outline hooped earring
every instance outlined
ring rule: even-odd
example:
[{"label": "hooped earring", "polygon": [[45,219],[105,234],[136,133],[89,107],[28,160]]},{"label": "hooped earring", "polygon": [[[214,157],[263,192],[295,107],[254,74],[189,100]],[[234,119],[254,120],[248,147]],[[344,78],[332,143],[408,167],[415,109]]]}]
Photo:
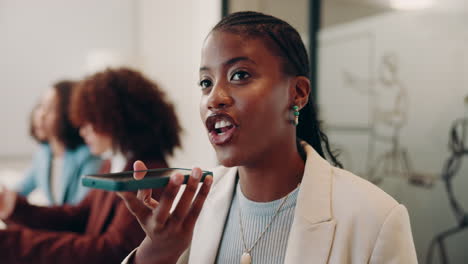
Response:
[{"label": "hooped earring", "polygon": [[299,123],[299,106],[295,105],[291,108],[293,109],[294,120],[292,122],[296,127]]}]

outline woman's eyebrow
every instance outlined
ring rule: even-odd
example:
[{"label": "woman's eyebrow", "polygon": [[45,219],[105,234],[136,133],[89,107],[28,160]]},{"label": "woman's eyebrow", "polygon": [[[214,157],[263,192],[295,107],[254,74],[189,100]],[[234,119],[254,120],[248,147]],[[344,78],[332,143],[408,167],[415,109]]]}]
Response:
[{"label": "woman's eyebrow", "polygon": [[[256,64],[255,61],[254,61],[248,57],[242,56],[238,57],[232,58],[223,63],[223,66],[229,66],[234,64],[240,61],[246,61],[251,63]],[[201,67],[200,68],[200,72],[203,71],[209,71],[209,67],[205,66]]]},{"label": "woman's eyebrow", "polygon": [[230,59],[223,63],[223,66],[229,66],[236,63],[240,61],[246,61],[251,63],[256,64],[253,60],[248,57],[242,56],[241,57],[237,57]]}]

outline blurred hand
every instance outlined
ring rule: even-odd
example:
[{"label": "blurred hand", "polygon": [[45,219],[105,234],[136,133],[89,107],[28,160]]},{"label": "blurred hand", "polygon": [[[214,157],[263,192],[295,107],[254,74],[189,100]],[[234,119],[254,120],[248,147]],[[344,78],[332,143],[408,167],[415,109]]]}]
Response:
[{"label": "blurred hand", "polygon": [[12,213],[14,209],[16,202],[17,197],[17,193],[11,190],[7,189],[4,185],[0,185],[0,219],[6,220]]},{"label": "blurred hand", "polygon": [[[134,262],[138,264],[149,263],[176,263],[181,254],[187,249],[191,242],[194,226],[208,194],[212,183],[212,176],[207,176],[195,198],[195,196],[202,174],[201,168],[194,168],[188,181],[185,189],[177,205],[171,214],[170,210],[184,180],[183,175],[177,174],[172,175],[168,184],[163,191],[159,201],[152,198],[152,189],[139,190],[136,195],[131,192],[123,192],[119,194],[125,202],[129,210],[135,215],[146,234],[146,238],[142,242],[137,250]],[[136,171],[148,169],[142,161],[135,161],[134,170]],[[140,180],[144,178],[146,172],[138,172],[133,174],[135,179]]]}]

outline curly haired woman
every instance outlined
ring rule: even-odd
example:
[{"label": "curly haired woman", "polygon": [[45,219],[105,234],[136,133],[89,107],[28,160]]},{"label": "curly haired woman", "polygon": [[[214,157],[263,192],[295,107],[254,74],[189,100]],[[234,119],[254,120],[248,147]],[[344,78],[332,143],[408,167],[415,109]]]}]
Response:
[{"label": "curly haired woman", "polygon": [[[113,193],[93,189],[78,206],[64,206],[48,208],[31,206],[24,200],[7,191],[0,194],[0,217],[14,224],[14,228],[0,231],[0,258],[3,263],[117,263],[144,239],[144,234],[134,216],[130,213],[121,199]],[[112,161],[109,167],[105,162],[101,172],[115,172],[131,169],[133,162],[137,159],[142,160],[152,168],[168,167],[165,159],[180,143],[179,139],[180,127],[172,105],[165,98],[164,94],[158,86],[137,72],[124,68],[108,70],[94,74],[79,83],[72,97],[71,116],[74,124],[81,127],[79,131],[94,154],[104,156]],[[19,228],[17,224],[25,226]]]}]

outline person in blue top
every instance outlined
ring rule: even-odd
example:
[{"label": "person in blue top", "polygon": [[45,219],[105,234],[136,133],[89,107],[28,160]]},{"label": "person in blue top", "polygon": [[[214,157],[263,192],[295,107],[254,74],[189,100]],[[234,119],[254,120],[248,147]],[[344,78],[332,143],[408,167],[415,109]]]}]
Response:
[{"label": "person in blue top", "polygon": [[70,121],[68,113],[68,107],[72,92],[74,82],[70,81],[60,81],[54,84],[52,88],[48,90],[41,100],[40,104],[33,110],[31,117],[31,125],[30,130],[32,137],[41,144],[39,149],[33,158],[31,166],[26,174],[24,179],[17,185],[15,189],[20,195],[27,196],[34,190],[40,188],[47,198],[49,205],[76,204],[82,200],[88,191],[88,188],[82,186],[80,181],[81,175],[96,173],[102,164],[99,158],[91,154],[88,148],[79,134],[79,129],[74,127]]}]

